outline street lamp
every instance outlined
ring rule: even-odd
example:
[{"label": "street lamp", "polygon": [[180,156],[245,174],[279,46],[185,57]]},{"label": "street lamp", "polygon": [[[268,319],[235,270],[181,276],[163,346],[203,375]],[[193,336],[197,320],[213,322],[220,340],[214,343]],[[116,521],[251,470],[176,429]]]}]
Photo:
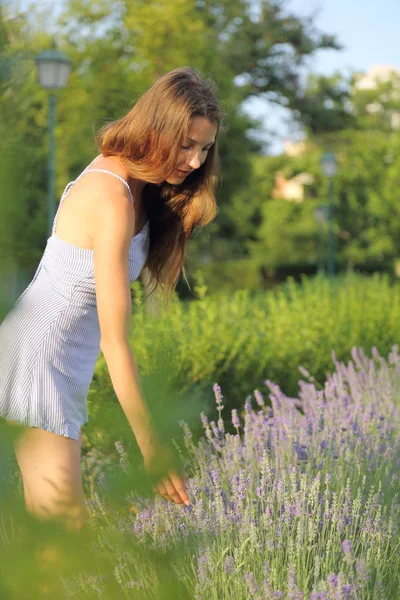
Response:
[{"label": "street lamp", "polygon": [[328,179],[329,183],[328,192],[328,270],[328,274],[331,279],[334,274],[334,249],[333,226],[333,179],[337,172],[338,166],[336,155],[330,152],[324,154],[321,159],[321,166],[324,174]]},{"label": "street lamp", "polygon": [[[54,41],[51,49],[46,50],[39,55],[35,60],[38,70],[38,76],[41,86],[49,90],[56,90],[65,87],[68,79],[71,67],[71,63],[67,57],[57,49]],[[51,237],[52,225],[55,215],[55,138],[54,134],[56,113],[56,95],[53,93],[49,93],[48,125],[49,137],[48,179],[48,237]]]},{"label": "street lamp", "polygon": [[321,274],[324,270],[324,231],[328,216],[328,208],[326,204],[322,204],[315,207],[314,214],[318,229],[318,274]]}]

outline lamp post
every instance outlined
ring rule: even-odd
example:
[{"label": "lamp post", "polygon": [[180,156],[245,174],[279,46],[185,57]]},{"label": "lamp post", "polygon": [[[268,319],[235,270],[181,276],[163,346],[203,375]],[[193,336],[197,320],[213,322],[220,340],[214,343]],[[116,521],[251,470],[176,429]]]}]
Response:
[{"label": "lamp post", "polygon": [[334,154],[329,152],[324,154],[321,159],[321,166],[324,174],[328,179],[329,184],[328,187],[328,262],[327,266],[328,276],[332,279],[334,272],[334,249],[333,226],[333,179],[337,172],[338,165],[336,157]]},{"label": "lamp post", "polygon": [[[67,57],[60,51],[56,49],[55,43],[53,41],[52,48],[44,51],[35,60],[37,65],[39,82],[44,89],[55,90],[65,87],[70,73],[71,63]],[[49,98],[48,119],[49,143],[48,170],[48,237],[51,236],[52,225],[55,214],[55,138],[54,134],[56,115],[56,95],[50,92],[48,98]]]},{"label": "lamp post", "polygon": [[327,220],[327,208],[328,208],[326,204],[322,204],[315,207],[314,212],[315,219],[317,223],[318,231],[318,274],[321,274],[324,270],[324,234],[325,224]]}]

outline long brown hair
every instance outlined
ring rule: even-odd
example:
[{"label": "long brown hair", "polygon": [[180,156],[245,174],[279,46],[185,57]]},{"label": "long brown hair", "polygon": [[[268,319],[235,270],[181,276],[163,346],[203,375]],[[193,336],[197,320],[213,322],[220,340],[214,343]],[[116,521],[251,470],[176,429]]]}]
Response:
[{"label": "long brown hair", "polygon": [[[96,136],[99,151],[105,156],[117,155],[131,176],[147,182],[143,189],[143,206],[149,219],[150,233],[150,246],[145,268],[146,287],[154,286],[150,294],[160,285],[166,305],[175,290],[181,271],[189,287],[184,265],[185,252],[188,241],[194,229],[208,224],[216,217],[218,210],[215,195],[220,176],[220,162],[217,145],[218,134],[222,126],[221,122],[224,115],[213,92],[214,82],[209,78],[203,80],[196,69],[185,66],[164,74],[144,93],[125,116],[104,126]],[[179,153],[192,118],[198,116],[205,117],[217,125],[216,141],[207,154],[205,162],[191,173],[179,184],[170,184],[164,180],[175,168]]]}]

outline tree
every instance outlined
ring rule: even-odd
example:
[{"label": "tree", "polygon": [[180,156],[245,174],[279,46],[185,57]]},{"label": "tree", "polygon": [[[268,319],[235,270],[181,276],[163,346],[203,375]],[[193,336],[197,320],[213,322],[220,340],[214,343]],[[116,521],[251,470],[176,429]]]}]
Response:
[{"label": "tree", "polygon": [[[248,242],[250,257],[261,265],[272,267],[293,262],[316,262],[318,238],[318,229],[312,212],[318,204],[326,202],[326,181],[322,176],[319,164],[322,152],[328,149],[336,154],[340,166],[334,182],[334,215],[335,255],[338,262],[348,266],[360,266],[368,264],[375,268],[388,269],[400,253],[399,209],[400,135],[400,76],[393,72],[386,81],[374,81],[368,76],[352,76],[348,92],[351,119],[343,121],[341,130],[308,127],[307,147],[304,153],[294,158],[284,155],[278,157],[259,159],[267,179],[270,183],[267,192],[259,185],[260,194],[255,191],[252,195],[263,199],[260,208],[262,217],[256,233]],[[303,171],[314,175],[314,184],[306,189],[306,197],[300,205],[271,197],[273,174],[282,170],[288,179]]]},{"label": "tree", "polygon": [[293,102],[293,117],[312,136],[319,136],[356,126],[356,118],[351,105],[351,82],[338,73],[330,77],[312,75],[308,76],[306,88],[299,89]]},{"label": "tree", "polygon": [[357,73],[353,73],[351,84],[351,103],[354,116],[357,122],[357,129],[384,131],[390,135],[397,135],[400,128],[400,72],[391,68],[377,67],[367,74]]},{"label": "tree", "polygon": [[[27,19],[22,13],[10,14],[4,6],[0,14],[0,63],[3,67],[0,83],[0,140],[2,192],[1,196],[2,234],[0,238],[0,251],[3,257],[12,257],[22,264],[28,264],[32,248],[44,246],[44,240],[40,234],[44,217],[44,205],[46,175],[40,168],[40,158],[45,155],[39,124],[46,117],[40,99],[43,93],[36,84],[31,66],[31,56],[26,47],[34,47],[29,31]],[[37,260],[34,253],[33,261]]]}]

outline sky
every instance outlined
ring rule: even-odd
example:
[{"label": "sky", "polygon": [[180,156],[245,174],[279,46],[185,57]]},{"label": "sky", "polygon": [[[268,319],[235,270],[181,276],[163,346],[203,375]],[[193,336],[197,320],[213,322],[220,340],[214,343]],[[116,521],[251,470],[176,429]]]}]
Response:
[{"label": "sky", "polygon": [[[352,70],[367,71],[375,64],[390,64],[400,70],[399,26],[400,22],[400,0],[290,0],[287,5],[298,15],[309,15],[318,11],[315,23],[319,30],[331,34],[335,34],[338,40],[344,48],[342,51],[318,51],[309,62],[307,70],[325,75],[333,74],[337,70],[347,73]],[[265,127],[276,130],[270,152],[275,154],[281,152],[284,138],[296,139],[296,132],[286,124],[287,114],[285,110],[277,108],[260,99],[250,99],[244,106],[246,113],[263,118]]]},{"label": "sky", "polygon": [[315,67],[318,72],[332,72],[336,69],[349,67],[361,70],[367,69],[373,64],[392,64],[400,69],[400,57],[398,39],[398,34],[400,18],[400,2],[396,0],[293,0],[291,4],[293,8],[301,14],[307,13],[314,8],[321,11],[316,21],[318,26],[324,31],[336,34],[339,40],[345,47],[343,51],[339,52],[330,51],[320,52],[315,61]]},{"label": "sky", "polygon": [[[287,0],[287,7],[300,15],[309,15],[316,12],[315,25],[323,32],[336,35],[338,40],[345,48],[341,51],[318,51],[308,62],[307,71],[328,75],[338,70],[345,73],[351,70],[366,71],[375,64],[389,64],[400,69],[400,55],[398,37],[400,18],[400,0]],[[269,152],[278,153],[282,151],[284,139],[296,139],[296,133],[293,127],[287,124],[289,114],[286,111],[261,99],[249,99],[243,106],[244,111],[262,119],[265,129],[275,131]],[[61,0],[42,0],[43,3],[53,7],[57,13],[57,7],[63,6]],[[28,6],[34,0],[15,0],[21,7]],[[261,130],[258,136],[262,139],[271,139],[268,135],[264,135]],[[253,3],[257,7],[257,0]]]}]

